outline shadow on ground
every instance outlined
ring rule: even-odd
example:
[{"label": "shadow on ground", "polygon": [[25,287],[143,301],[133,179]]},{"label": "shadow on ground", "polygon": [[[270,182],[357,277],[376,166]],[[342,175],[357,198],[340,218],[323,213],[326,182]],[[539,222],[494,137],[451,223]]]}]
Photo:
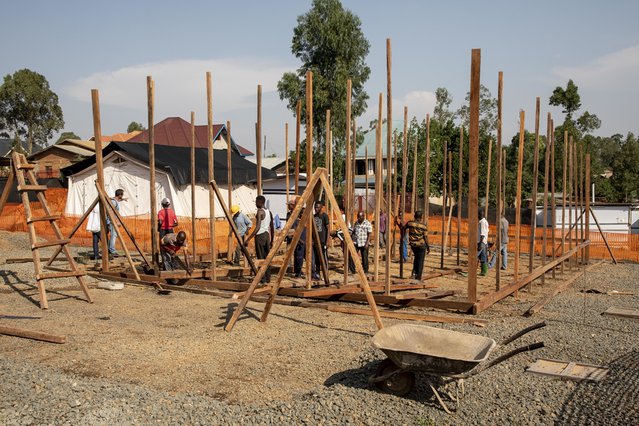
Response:
[{"label": "shadow on ground", "polygon": [[580,382],[564,403],[554,425],[580,425],[589,424],[622,425],[639,425],[639,351],[633,351],[616,359],[609,366],[611,371],[603,382]]}]

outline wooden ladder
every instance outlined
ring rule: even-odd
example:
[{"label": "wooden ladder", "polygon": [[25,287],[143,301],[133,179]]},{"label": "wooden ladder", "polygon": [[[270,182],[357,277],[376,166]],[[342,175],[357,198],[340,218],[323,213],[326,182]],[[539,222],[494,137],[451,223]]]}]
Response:
[{"label": "wooden ladder", "polygon": [[[86,273],[79,269],[67,245],[71,241],[64,238],[56,221],[60,219],[60,215],[52,215],[45,196],[46,185],[39,185],[34,171],[35,165],[28,162],[24,155],[13,151],[12,156],[12,171],[17,181],[17,189],[25,209],[26,222],[27,222],[36,277],[40,300],[40,307],[48,310],[48,304],[45,287],[44,280],[71,277],[76,277],[89,303],[93,302],[88,290],[85,280]],[[58,272],[43,272],[39,250],[43,248],[59,246],[66,257],[71,270]],[[39,222],[48,222],[53,229],[57,240],[38,242],[35,224]],[[33,216],[29,199],[29,192],[34,192],[41,205],[45,215],[38,217]]]}]

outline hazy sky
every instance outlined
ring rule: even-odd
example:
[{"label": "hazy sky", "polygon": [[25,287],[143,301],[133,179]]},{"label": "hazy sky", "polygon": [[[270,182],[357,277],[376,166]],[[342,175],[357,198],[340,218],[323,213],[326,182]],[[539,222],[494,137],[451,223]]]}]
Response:
[{"label": "hazy sky", "polygon": [[[290,51],[292,32],[298,16],[309,10],[312,1],[119,1],[64,0],[58,1],[2,0],[3,23],[0,27],[0,74],[4,76],[25,67],[43,74],[58,95],[64,113],[65,129],[87,139],[93,132],[89,89],[98,88],[100,93],[103,135],[125,131],[131,120],[147,125],[145,76],[152,75],[156,85],[156,122],[171,115],[190,120],[190,111],[195,111],[197,124],[206,124],[205,71],[213,73],[213,111],[215,123],[231,120],[235,141],[255,151],[256,86],[263,85],[263,132],[268,138],[267,154],[284,152],[284,122],[290,122],[290,141],[294,140],[294,118],[276,93],[276,84],[283,72],[296,69],[300,64]],[[550,110],[558,123],[564,120],[560,110],[547,106],[552,90],[572,78],[580,89],[582,108],[598,115],[602,122],[600,135],[638,131],[639,67],[639,1],[462,1],[434,2],[397,0],[393,2],[344,0],[343,5],[358,15],[371,46],[367,61],[373,72],[365,87],[370,97],[368,111],[358,121],[361,125],[376,117],[375,98],[386,89],[385,39],[392,39],[394,118],[400,118],[403,106],[408,105],[410,115],[422,119],[434,107],[434,90],[445,86],[453,95],[453,110],[458,108],[469,88],[470,56],[471,48],[482,48],[481,82],[496,96],[498,71],[504,71],[504,142],[508,142],[518,130],[518,110],[526,110],[526,129],[533,129],[535,96],[542,97],[542,117]]]}]

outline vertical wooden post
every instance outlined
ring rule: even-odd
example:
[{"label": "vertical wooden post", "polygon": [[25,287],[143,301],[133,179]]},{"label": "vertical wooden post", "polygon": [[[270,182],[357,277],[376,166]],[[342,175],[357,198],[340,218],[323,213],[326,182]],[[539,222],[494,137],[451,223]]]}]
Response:
[{"label": "vertical wooden post", "polygon": [[[230,121],[226,121],[227,133],[227,184],[228,198],[227,205],[229,210],[233,204],[232,195],[233,190],[232,179],[232,159],[231,155],[232,147],[231,125]],[[233,241],[233,237],[232,232],[229,232],[228,238],[227,251],[227,260],[230,264],[233,260],[233,255],[232,251]]]},{"label": "vertical wooden post", "polygon": [[[548,112],[547,121],[547,132],[545,154],[544,181],[544,185],[543,216],[542,222],[543,228],[542,251],[541,255],[543,267],[546,263],[547,259],[547,228],[548,222],[547,218],[548,206],[548,198],[549,176],[550,158],[551,146],[549,145],[551,138],[551,116]],[[545,283],[545,278],[546,274],[544,273],[541,277],[542,286]]]},{"label": "vertical wooden post", "polygon": [[[551,152],[550,157],[550,189],[551,211],[551,243],[553,259],[553,262],[556,256],[555,236],[556,222],[556,211],[555,188],[555,144],[554,121],[551,117],[550,124],[551,129],[550,132],[550,148]],[[556,279],[556,267],[552,269],[552,278]]]},{"label": "vertical wooden post", "polygon": [[429,221],[429,209],[430,187],[430,114],[427,114],[426,119],[426,141],[425,164],[424,189],[424,215],[425,223],[428,227]]},{"label": "vertical wooden post", "polygon": [[516,194],[516,200],[515,204],[516,210],[515,248],[514,269],[514,280],[516,283],[519,279],[519,270],[520,242],[521,233],[520,235],[521,217],[521,197],[522,191],[521,187],[522,181],[523,159],[525,138],[525,113],[522,109],[520,112],[520,120],[518,159],[517,179]]},{"label": "vertical wooden post", "polygon": [[[345,177],[345,187],[343,203],[344,213],[347,225],[350,223],[352,227],[351,216],[351,206],[352,200],[350,196],[351,191],[350,187],[351,183],[351,131],[351,112],[352,90],[352,83],[350,79],[348,79],[346,89],[346,138],[345,161],[346,170]],[[349,250],[344,250],[344,285],[347,285],[348,281],[349,270],[348,266],[349,262]]]},{"label": "vertical wooden post", "polygon": [[[408,120],[408,110],[406,106],[404,108],[404,120],[402,144],[402,169],[401,192],[401,210],[404,223],[406,220],[406,185],[408,170],[407,160],[408,144],[407,130]],[[400,232],[400,260],[399,264],[400,268],[400,279],[403,279],[403,268],[404,264],[403,253],[403,236]]]},{"label": "vertical wooden post", "polygon": [[[566,152],[565,154],[568,158],[568,211],[568,247],[570,252],[572,250],[573,240],[572,234],[573,234],[572,228],[573,216],[573,145],[572,135],[568,138],[567,131],[563,134],[565,139],[564,143]],[[568,262],[569,271],[572,271],[572,255]]]},{"label": "vertical wooden post", "polygon": [[[296,147],[295,170],[295,194],[298,195],[300,194],[299,187],[300,161],[301,147],[300,149],[301,139],[301,100],[298,100],[296,108]],[[307,180],[309,178],[307,175]]]},{"label": "vertical wooden post", "polygon": [[151,231],[152,263],[155,271],[157,272],[158,258],[159,254],[158,239],[159,238],[157,226],[157,192],[156,185],[155,162],[154,137],[154,82],[151,76],[147,76],[147,100],[148,114],[149,156],[150,178],[150,210],[151,222],[150,220]]},{"label": "vertical wooden post", "polygon": [[502,169],[502,120],[503,116],[502,112],[503,96],[503,71],[498,71],[498,99],[497,108],[498,110],[497,123],[497,193],[496,236],[497,245],[496,278],[496,290],[500,290],[501,284],[501,263],[502,265],[501,252],[502,241],[501,234],[501,217],[504,211],[502,192],[503,188],[502,185],[503,173],[506,171]]},{"label": "vertical wooden post", "polygon": [[487,221],[488,219],[488,214],[490,195],[490,179],[491,175],[492,157],[492,146],[493,142],[492,139],[489,139],[489,147],[487,163],[487,172],[485,192],[485,206],[484,215]]},{"label": "vertical wooden post", "polygon": [[[565,243],[566,237],[565,233],[566,217],[566,210],[567,202],[566,204],[567,194],[567,162],[569,155],[568,135],[567,131],[564,131],[563,142],[563,154],[562,177],[562,229],[561,233],[562,237],[561,246],[561,255],[565,254]],[[564,266],[565,262],[561,262],[561,273],[564,274],[565,270]]]},{"label": "vertical wooden post", "polygon": [[440,268],[443,269],[444,267],[444,253],[446,248],[445,227],[446,218],[447,196],[447,183],[448,141],[444,140],[443,152],[442,175],[442,213],[441,236],[442,240],[440,260]]},{"label": "vertical wooden post", "polygon": [[354,119],[352,121],[352,137],[351,154],[352,158],[351,175],[351,192],[350,199],[352,203],[352,209],[351,213],[352,219],[352,223],[356,222],[357,217],[358,209],[355,208],[354,199],[355,201],[355,177],[357,173],[356,162],[356,142],[357,138],[356,123]]},{"label": "vertical wooden post", "polygon": [[471,59],[470,90],[470,110],[469,133],[469,205],[468,256],[468,300],[473,303],[477,301],[477,252],[478,230],[478,163],[479,141],[479,105],[480,85],[481,49],[473,49]]},{"label": "vertical wooden post", "polygon": [[[208,138],[207,142],[208,152],[208,174],[209,182],[215,180],[214,169],[214,155],[213,146],[214,142],[213,125],[212,92],[211,72],[207,72],[206,75],[207,97],[207,130]],[[213,280],[217,279],[216,265],[217,257],[217,253],[215,227],[215,194],[213,189],[209,184],[209,230],[210,234],[211,274]]]},{"label": "vertical wooden post", "polygon": [[[584,167],[585,163],[584,154],[584,148],[582,144],[578,145],[579,165],[579,193],[580,207],[579,209],[580,213],[584,212],[584,204],[585,206],[584,197],[585,193],[584,188]],[[585,221],[585,214],[581,214],[580,227],[580,238],[579,243],[583,243],[585,239],[585,231],[584,227]],[[581,263],[583,266],[585,263],[585,249],[582,248],[580,251]]]},{"label": "vertical wooden post", "polygon": [[[307,182],[313,172],[313,73],[307,70],[306,77],[306,159]],[[306,227],[307,226],[306,262],[307,284],[307,288],[311,288],[312,272],[312,249],[314,236],[312,232],[313,226],[313,214],[310,214]],[[314,207],[315,198],[312,198],[306,207],[312,210]]]},{"label": "vertical wooden post", "polygon": [[190,152],[191,180],[191,235],[192,258],[195,263],[196,257],[196,213],[195,209],[196,207],[195,194],[196,190],[195,175],[196,177],[195,168],[195,112],[191,111],[191,148]]},{"label": "vertical wooden post", "polygon": [[[382,110],[383,94],[379,92],[378,109],[378,118],[376,128],[375,172],[375,192],[374,215],[375,228],[374,229],[375,240],[374,244],[374,281],[378,283],[379,277],[379,272],[380,228],[380,211],[382,204],[383,183],[382,178]],[[390,214],[388,211],[386,218],[386,236],[390,227]]]},{"label": "vertical wooden post", "polygon": [[387,37],[386,42],[387,85],[387,191],[386,195],[387,217],[387,237],[385,254],[385,294],[390,296],[391,278],[390,272],[391,252],[391,243],[390,238],[391,200],[392,184],[391,156],[392,130],[393,126],[392,113],[392,61],[391,40]]},{"label": "vertical wooden post", "polygon": [[256,136],[257,176],[257,191],[258,195],[262,195],[262,173],[261,168],[263,151],[262,153],[262,113],[262,88],[261,84],[258,84],[257,89],[257,119]]},{"label": "vertical wooden post", "polygon": [[448,157],[448,191],[449,207],[445,238],[446,238],[449,256],[452,255],[452,237],[451,232],[452,212],[454,201],[452,187],[452,180],[453,174],[452,169],[453,157],[452,152]]},{"label": "vertical wooden post", "polygon": [[[591,173],[590,166],[590,153],[586,153],[585,162],[585,183],[584,187],[585,191],[585,240],[590,241],[590,231],[589,233],[590,225],[590,178],[591,180],[590,173]],[[585,263],[588,264],[589,262],[589,246],[586,246],[585,251]]]},{"label": "vertical wooden post", "polygon": [[289,174],[290,176],[289,169],[289,150],[288,127],[288,123],[285,123],[285,173],[286,195],[286,199],[287,207],[289,202],[290,196],[290,185]]},{"label": "vertical wooden post", "polygon": [[[538,169],[539,159],[539,142],[540,136],[539,132],[540,122],[540,98],[536,97],[535,120],[535,138],[534,149],[533,172],[532,202],[531,215],[531,237],[529,247],[529,273],[532,273],[535,255],[536,231],[537,226],[536,219],[536,211],[538,191],[538,180],[539,173]],[[528,288],[532,289],[532,280]],[[546,168],[543,170],[547,170],[548,165],[546,163]]]},{"label": "vertical wooden post", "polygon": [[414,144],[413,149],[413,167],[412,186],[411,213],[415,213],[417,210],[416,206],[417,200],[417,152],[419,141],[418,137],[413,139]]},{"label": "vertical wooden post", "polygon": [[[99,93],[97,89],[91,89],[94,132],[95,145],[96,163],[97,179],[99,187],[105,191],[104,182],[103,159],[102,144],[100,107],[99,104]],[[106,210],[108,207],[100,203],[99,211],[100,213],[100,244],[102,252],[102,258],[101,265],[102,271],[109,271],[108,250],[108,243],[106,219]],[[11,184],[8,179],[6,185]]]},{"label": "vertical wooden post", "polygon": [[[369,147],[365,146],[365,197],[366,201],[365,212],[368,219],[369,210],[368,206],[369,200],[369,195],[368,174],[368,148]],[[377,235],[379,234],[374,234]]]},{"label": "vertical wooden post", "polygon": [[463,176],[463,149],[464,141],[463,137],[464,133],[463,126],[460,126],[459,153],[458,175],[457,212],[457,266],[461,265],[460,255],[461,249],[461,227],[462,205]]}]

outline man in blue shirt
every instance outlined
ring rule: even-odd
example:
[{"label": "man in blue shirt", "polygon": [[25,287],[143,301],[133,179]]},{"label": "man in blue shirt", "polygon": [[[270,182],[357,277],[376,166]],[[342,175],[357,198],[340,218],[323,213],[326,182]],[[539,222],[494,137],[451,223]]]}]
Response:
[{"label": "man in blue shirt", "polygon": [[[252,223],[248,217],[243,213],[238,205],[233,205],[231,208],[231,212],[236,227],[243,244],[244,244],[244,238],[245,236],[252,226]],[[239,244],[237,244],[235,250],[233,260],[233,265],[239,265],[241,257],[241,249]]]}]

